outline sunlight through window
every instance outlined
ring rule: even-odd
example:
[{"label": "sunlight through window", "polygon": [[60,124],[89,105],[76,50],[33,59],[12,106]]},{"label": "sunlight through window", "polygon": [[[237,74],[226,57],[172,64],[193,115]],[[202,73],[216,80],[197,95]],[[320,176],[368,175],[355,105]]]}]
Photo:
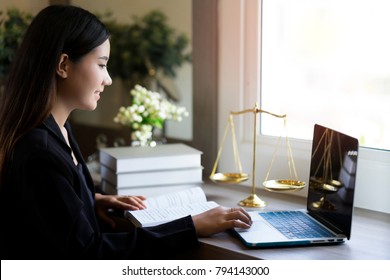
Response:
[{"label": "sunlight through window", "polygon": [[[263,0],[262,15],[262,46],[261,107],[265,110],[280,114],[287,114],[288,135],[292,138],[311,139],[314,122],[321,124],[358,138],[362,146],[390,150],[390,118],[388,114],[390,103],[390,16],[390,1],[382,0],[363,1],[341,0],[322,1],[318,0]],[[280,120],[262,115],[261,122],[262,134],[280,136]]]}]

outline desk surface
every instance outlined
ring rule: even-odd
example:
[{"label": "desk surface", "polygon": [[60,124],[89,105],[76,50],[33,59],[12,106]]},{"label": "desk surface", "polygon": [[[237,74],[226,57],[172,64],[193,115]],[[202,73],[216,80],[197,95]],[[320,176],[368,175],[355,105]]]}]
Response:
[{"label": "desk surface", "polygon": [[[255,249],[245,247],[236,236],[228,232],[221,233],[207,238],[201,238],[201,249],[198,258],[219,259],[259,259],[282,260],[323,259],[333,260],[340,259],[360,259],[364,260],[375,259],[390,259],[390,214],[380,213],[359,208],[355,208],[352,223],[351,239],[340,245],[313,246],[307,247]],[[224,206],[231,207],[236,207],[239,201],[249,196],[251,190],[247,187],[238,185],[218,185],[208,182],[203,186],[208,200],[212,200]],[[267,211],[274,210],[306,209],[306,198],[279,193],[273,193],[257,189],[256,193],[269,204],[263,209]],[[254,210],[248,207],[247,211]]]}]

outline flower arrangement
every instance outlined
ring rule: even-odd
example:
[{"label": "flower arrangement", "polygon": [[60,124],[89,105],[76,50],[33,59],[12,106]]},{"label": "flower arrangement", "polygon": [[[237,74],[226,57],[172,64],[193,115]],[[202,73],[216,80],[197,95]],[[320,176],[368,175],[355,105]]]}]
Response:
[{"label": "flower arrangement", "polygon": [[151,141],[153,134],[153,128],[158,128],[162,129],[165,121],[167,120],[182,121],[183,117],[189,116],[185,107],[177,106],[166,99],[159,93],[151,91],[137,84],[130,92],[132,96],[132,102],[130,106],[126,107],[120,107],[118,112],[114,119],[114,122],[131,127],[132,129],[131,137],[132,143],[136,143],[142,146],[146,146],[152,144]]}]

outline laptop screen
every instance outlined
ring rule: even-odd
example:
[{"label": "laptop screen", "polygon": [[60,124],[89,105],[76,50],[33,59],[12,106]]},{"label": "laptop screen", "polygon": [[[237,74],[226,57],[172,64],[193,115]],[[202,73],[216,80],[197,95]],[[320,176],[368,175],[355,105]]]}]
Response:
[{"label": "laptop screen", "polygon": [[354,195],[358,153],[358,140],[352,137],[328,128],[315,124],[314,131],[312,149],[307,207],[309,213],[319,219],[337,232],[342,232],[350,239]]}]

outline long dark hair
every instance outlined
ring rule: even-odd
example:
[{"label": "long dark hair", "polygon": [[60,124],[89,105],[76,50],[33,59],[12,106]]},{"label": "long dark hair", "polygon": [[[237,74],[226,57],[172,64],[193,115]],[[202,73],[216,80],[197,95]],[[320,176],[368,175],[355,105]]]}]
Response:
[{"label": "long dark hair", "polygon": [[10,158],[16,142],[25,134],[33,128],[41,124],[49,115],[56,97],[56,70],[61,54],[66,53],[71,60],[75,62],[108,39],[110,34],[102,22],[93,14],[79,7],[63,5],[53,5],[45,8],[37,14],[26,31],[24,38],[14,58],[0,101],[0,182],[3,176],[6,163]]}]

